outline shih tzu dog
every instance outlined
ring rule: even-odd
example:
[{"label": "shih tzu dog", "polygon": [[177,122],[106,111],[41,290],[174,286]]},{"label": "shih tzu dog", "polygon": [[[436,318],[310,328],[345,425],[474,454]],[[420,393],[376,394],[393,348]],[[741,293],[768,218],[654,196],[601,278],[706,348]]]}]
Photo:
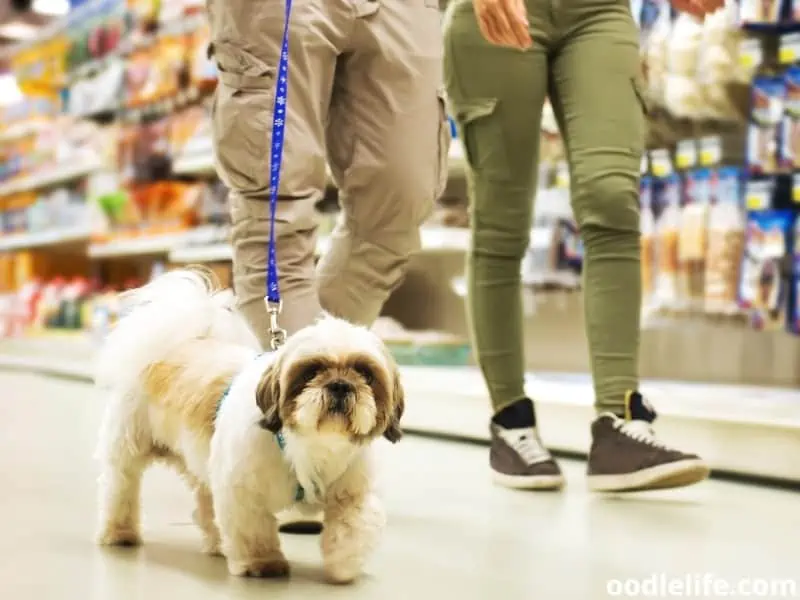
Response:
[{"label": "shih tzu dog", "polygon": [[311,514],[323,510],[324,524],[321,543],[325,572],[333,582],[345,583],[358,578],[384,527],[384,513],[374,491],[370,462],[370,443],[382,436],[395,443],[400,437],[404,398],[396,364],[381,340],[370,331],[328,316],[291,336],[277,352],[261,353],[256,339],[232,307],[232,293],[218,289],[209,276],[198,270],[171,271],[131,294],[130,310],[108,337],[97,366],[96,383],[109,394],[97,452],[103,468],[99,483],[99,543],[105,545],[134,545],[140,543],[140,487],[144,470],[157,460],[174,466],[192,486],[197,503],[193,518],[203,533],[205,552],[225,555],[230,573],[243,576],[286,576],[290,567],[281,550],[275,514],[297,503]]}]

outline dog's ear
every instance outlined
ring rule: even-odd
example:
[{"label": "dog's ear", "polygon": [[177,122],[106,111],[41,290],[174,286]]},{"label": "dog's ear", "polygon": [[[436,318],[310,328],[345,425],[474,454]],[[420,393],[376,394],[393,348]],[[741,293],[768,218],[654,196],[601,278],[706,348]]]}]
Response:
[{"label": "dog's ear", "polygon": [[274,433],[279,432],[282,427],[282,421],[280,417],[280,396],[281,392],[279,379],[280,371],[280,367],[277,360],[265,370],[256,389],[256,402],[263,416],[259,423],[262,428]]},{"label": "dog's ear", "polygon": [[393,411],[387,428],[384,433],[384,437],[392,443],[396,443],[402,438],[403,434],[400,424],[405,408],[405,402],[404,391],[399,370],[395,365],[392,374],[393,381],[392,394],[392,401]]}]

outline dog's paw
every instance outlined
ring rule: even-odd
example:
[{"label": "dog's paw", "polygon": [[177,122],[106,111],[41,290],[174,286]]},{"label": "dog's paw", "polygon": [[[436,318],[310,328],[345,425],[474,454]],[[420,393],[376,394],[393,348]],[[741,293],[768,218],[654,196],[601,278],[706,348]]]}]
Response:
[{"label": "dog's paw", "polygon": [[228,568],[230,573],[235,576],[265,578],[281,578],[288,577],[290,573],[290,565],[284,556],[279,554],[268,558],[249,561],[228,561]]},{"label": "dog's paw", "polygon": [[327,561],[324,566],[325,575],[331,583],[342,585],[349,584],[359,578],[362,573],[362,561],[354,558],[347,560]]},{"label": "dog's paw", "polygon": [[209,556],[219,557],[223,556],[219,539],[204,538],[202,544],[201,548],[203,553]]},{"label": "dog's paw", "polygon": [[109,528],[101,531],[96,537],[96,541],[98,545],[103,546],[132,547],[141,545],[142,541],[141,537],[138,531],[128,528]]}]

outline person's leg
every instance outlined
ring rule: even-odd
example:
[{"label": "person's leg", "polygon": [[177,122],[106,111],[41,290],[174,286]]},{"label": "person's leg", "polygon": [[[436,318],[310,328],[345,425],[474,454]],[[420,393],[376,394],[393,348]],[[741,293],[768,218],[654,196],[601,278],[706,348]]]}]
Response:
[{"label": "person's leg", "polygon": [[472,2],[456,0],[448,10],[445,28],[445,70],[448,99],[459,127],[468,166],[472,237],[467,264],[468,288],[468,315],[473,348],[488,387],[493,407],[491,463],[495,480],[500,484],[520,488],[550,488],[560,486],[563,480],[557,466],[538,438],[532,402],[525,397],[521,285],[521,262],[528,245],[536,180],[541,112],[547,90],[547,49],[549,30],[545,8],[533,6],[529,12],[534,48],[524,52],[497,47],[484,40],[478,28]]},{"label": "person's leg", "polygon": [[640,69],[637,32],[627,0],[578,0],[561,4],[556,14],[562,41],[551,63],[550,97],[564,137],[570,165],[573,209],[584,241],[584,290],[585,316],[596,399],[599,416],[592,426],[593,442],[589,462],[590,485],[598,489],[620,490],[647,487],[668,487],[695,482],[705,477],[708,470],[697,457],[668,449],[654,440],[649,427],[656,415],[637,392],[641,291],[638,185],[645,132],[645,112],[640,89]]},{"label": "person's leg", "polygon": [[355,323],[369,325],[377,318],[387,297],[401,283],[410,255],[420,249],[420,226],[429,215],[444,186],[449,136],[443,102],[438,93],[441,83],[441,18],[436,0],[359,0],[353,4],[357,18],[345,53],[340,57],[331,101],[327,139],[330,165],[339,188],[342,212],[332,234],[330,250],[320,259],[317,270],[320,301],[324,310]]},{"label": "person's leg", "polygon": [[[265,349],[269,347],[268,318],[264,302],[270,222],[269,189],[269,162],[276,73],[285,19],[283,2],[252,3],[245,0],[209,0],[209,12],[213,52],[220,72],[213,110],[213,131],[219,175],[229,188],[232,223],[234,286],[240,310]],[[279,201],[276,218],[277,257],[283,306],[279,324],[290,333],[311,323],[321,312],[314,276],[314,263],[317,227],[315,205],[322,196],[326,182],[324,123],[334,77],[337,52],[352,25],[351,4],[343,0],[293,0],[289,44],[288,107]],[[322,515],[311,519],[302,511],[289,510],[278,516],[283,531],[319,532]]]},{"label": "person's leg", "polygon": [[[265,2],[254,4],[245,0],[209,0],[209,11],[213,52],[219,71],[219,81],[213,109],[213,133],[219,175],[229,188],[232,223],[234,286],[240,309],[263,345],[268,346],[268,320],[264,302],[269,230],[269,163],[275,83],[285,18],[283,2]],[[323,3],[316,0],[295,0],[292,5],[289,47],[288,109],[276,224],[278,268],[283,305],[280,322],[290,333],[310,323],[321,312],[313,276],[317,226],[315,204],[322,196],[326,182],[326,163],[324,141],[324,122],[335,70],[337,48],[343,41],[352,22],[349,3],[339,0]]]}]

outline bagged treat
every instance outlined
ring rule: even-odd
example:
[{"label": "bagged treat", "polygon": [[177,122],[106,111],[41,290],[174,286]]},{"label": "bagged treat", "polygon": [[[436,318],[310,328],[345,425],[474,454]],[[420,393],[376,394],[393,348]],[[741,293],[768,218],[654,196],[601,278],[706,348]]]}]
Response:
[{"label": "bagged treat", "polygon": [[711,202],[712,184],[712,171],[708,169],[698,169],[687,174],[683,205],[680,217],[680,228],[678,246],[680,279],[679,296],[679,307],[693,310],[701,310],[703,302],[705,269],[706,265],[708,214]]},{"label": "bagged treat", "polygon": [[788,68],[785,74],[785,82],[786,92],[784,106],[785,113],[783,119],[781,135],[781,149],[780,156],[782,166],[792,169],[800,168],[800,66],[796,65]]},{"label": "bagged treat", "polygon": [[787,321],[789,283],[785,266],[789,255],[791,234],[794,223],[794,216],[791,211],[781,210],[748,213],[744,255],[742,261],[742,272],[739,290],[739,302],[741,307],[748,312],[752,326],[757,329],[770,330],[782,329]]},{"label": "bagged treat", "polygon": [[760,77],[753,80],[752,89],[750,119],[751,121],[748,134],[747,162],[752,172],[770,174],[777,172],[779,164],[778,137],[780,124],[784,115],[784,104],[786,97],[786,82],[781,78]]},{"label": "bagged treat", "polygon": [[646,38],[642,42],[642,52],[647,84],[647,92],[648,100],[655,106],[665,106],[665,87],[668,68],[669,42],[672,25],[669,3],[665,2],[660,4],[658,14]]},{"label": "bagged treat", "polygon": [[742,174],[738,168],[726,167],[718,170],[712,184],[708,222],[706,265],[704,280],[704,313],[730,316],[738,312],[738,304],[737,300],[741,261],[744,245],[744,211],[742,207]]},{"label": "bagged treat", "polygon": [[783,0],[741,0],[739,12],[741,23],[779,23],[783,7]]}]

